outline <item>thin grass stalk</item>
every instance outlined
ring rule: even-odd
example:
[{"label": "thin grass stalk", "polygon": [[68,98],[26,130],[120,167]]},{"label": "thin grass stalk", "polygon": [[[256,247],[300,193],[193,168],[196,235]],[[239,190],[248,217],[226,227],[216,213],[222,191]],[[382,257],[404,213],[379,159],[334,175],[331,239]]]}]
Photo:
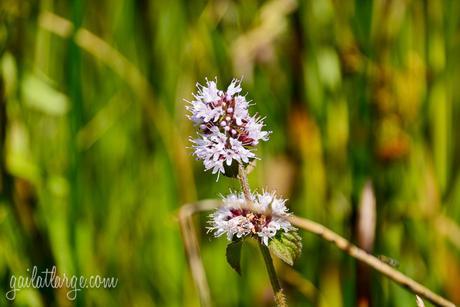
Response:
[{"label": "thin grass stalk", "polygon": [[[317,223],[305,218],[301,218],[294,215],[290,215],[290,222],[294,225],[306,231],[317,235],[321,238],[333,244],[341,250],[345,252],[352,257],[368,265],[382,274],[394,282],[425,299],[438,306],[455,307],[454,303],[443,297],[438,295],[427,288],[379,259],[356,246],[347,240],[321,224]],[[205,202],[198,202],[192,205],[188,208],[186,213],[192,215],[199,212],[211,210],[217,207],[219,202],[214,203],[211,207],[208,200]],[[191,236],[197,236],[194,232]]]}]

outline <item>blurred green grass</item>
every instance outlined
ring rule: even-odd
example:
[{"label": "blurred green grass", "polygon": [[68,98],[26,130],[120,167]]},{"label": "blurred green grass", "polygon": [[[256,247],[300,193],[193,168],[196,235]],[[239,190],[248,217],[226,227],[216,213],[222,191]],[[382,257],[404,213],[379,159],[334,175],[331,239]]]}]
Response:
[{"label": "blurred green grass", "polygon": [[[270,141],[258,150],[262,159],[250,176],[251,187],[268,187],[289,198],[289,206],[296,214],[315,219],[356,242],[360,194],[366,181],[372,180],[376,197],[377,219],[373,252],[397,259],[403,272],[459,304],[460,248],[460,137],[460,92],[460,3],[456,1],[295,1],[291,0],[257,1],[100,1],[2,0],[0,7],[0,273],[0,293],[8,292],[10,275],[25,274],[26,268],[57,266],[60,273],[119,277],[117,289],[84,289],[75,303],[67,300],[63,291],[29,289],[21,291],[13,306],[196,306],[200,304],[187,266],[177,221],[177,210],[184,202],[213,197],[239,186],[225,177],[218,181],[191,158],[187,140],[194,130],[186,119],[183,98],[190,99],[195,83],[216,76],[222,88],[235,76],[244,78],[243,87],[273,133]],[[315,237],[304,234],[304,254],[295,267],[301,278],[280,267],[291,306],[355,306],[362,287],[358,282],[356,262]],[[225,262],[225,239],[211,239],[205,232],[206,217],[197,218],[202,254],[215,306],[261,306],[270,304],[269,282],[256,247],[249,245],[243,255],[243,277],[238,277]],[[377,306],[415,306],[415,296],[376,274],[371,274],[366,296]],[[0,306],[11,304],[1,294]],[[305,286],[313,292],[305,296]]]}]

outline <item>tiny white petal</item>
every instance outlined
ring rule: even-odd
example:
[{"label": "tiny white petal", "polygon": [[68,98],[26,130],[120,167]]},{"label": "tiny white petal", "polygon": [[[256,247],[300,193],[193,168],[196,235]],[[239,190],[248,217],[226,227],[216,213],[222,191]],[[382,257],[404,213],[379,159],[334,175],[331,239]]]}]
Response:
[{"label": "tiny white petal", "polygon": [[[268,245],[270,240],[280,231],[288,232],[295,230],[287,218],[289,214],[285,204],[285,200],[276,197],[275,194],[264,192],[261,194],[257,193],[253,195],[253,202],[250,208],[248,205],[243,194],[229,194],[223,198],[223,205],[210,215],[211,216],[209,231],[214,231],[214,236],[220,236],[225,233],[229,241],[235,237],[240,238],[245,236],[254,235],[260,238],[263,244]],[[260,221],[265,221],[268,219],[262,219],[261,216],[271,217],[268,223]],[[253,219],[257,214],[259,218]]]},{"label": "tiny white petal", "polygon": [[[217,88],[217,80],[212,81],[206,80],[205,85],[197,84],[197,92],[193,94],[194,100],[188,102],[186,108],[191,114],[187,116],[199,128],[201,133],[196,139],[192,140],[195,158],[202,160],[206,170],[210,170],[214,173],[220,174],[225,172],[223,165],[225,162],[228,166],[235,161],[239,163],[249,163],[250,159],[258,159],[252,150],[261,140],[267,141],[270,132],[262,130],[264,126],[263,122],[263,118],[249,115],[248,110],[249,104],[245,97],[240,95],[242,90],[241,85],[241,81],[237,79],[233,79],[225,92]],[[243,141],[238,141],[239,137]]]}]

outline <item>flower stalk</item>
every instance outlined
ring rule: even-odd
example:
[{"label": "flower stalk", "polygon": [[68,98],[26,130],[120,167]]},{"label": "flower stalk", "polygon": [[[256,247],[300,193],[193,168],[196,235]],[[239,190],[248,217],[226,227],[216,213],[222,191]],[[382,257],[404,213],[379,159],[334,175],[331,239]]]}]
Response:
[{"label": "flower stalk", "polygon": [[246,171],[246,167],[253,161],[259,159],[254,152],[260,141],[268,141],[271,131],[265,131],[264,119],[257,115],[250,115],[249,110],[250,103],[246,99],[246,95],[241,95],[241,81],[234,79],[225,91],[217,88],[217,81],[210,81],[206,79],[206,85],[197,84],[197,92],[193,95],[194,99],[188,102],[187,110],[191,112],[188,117],[194,124],[197,129],[197,138],[190,138],[195,157],[203,162],[205,170],[211,170],[213,174],[222,175],[233,178],[238,178],[242,188],[242,193],[231,193],[223,198],[223,205],[210,215],[208,232],[213,232],[215,237],[225,235],[230,242],[227,246],[226,253],[227,261],[236,272],[241,274],[240,258],[242,242],[247,237],[255,238],[258,242],[274,293],[276,305],[282,307],[287,306],[286,300],[275,270],[270,252],[285,262],[291,265],[300,254],[302,246],[300,237],[289,221],[290,212],[286,206],[286,200],[278,197],[274,192],[263,191],[251,193]]},{"label": "flower stalk", "polygon": [[[280,283],[274,267],[272,258],[269,250],[267,246],[263,244],[261,240],[258,240],[258,244],[263,257],[272,288],[273,289],[276,306],[282,307],[287,306],[286,298],[280,285]],[[252,199],[246,171],[243,165],[239,165],[239,171],[238,178],[240,182],[243,193],[250,207],[252,203]]]},{"label": "flower stalk", "polygon": [[259,240],[259,248],[260,248],[269,277],[273,291],[274,291],[274,295],[276,306],[282,307],[287,306],[286,298],[280,285],[279,280],[276,273],[270,253],[269,249],[263,244]]},{"label": "flower stalk", "polygon": [[247,202],[248,202],[248,206],[251,206],[252,200],[251,194],[246,171],[243,165],[240,164],[238,167],[238,178],[240,182],[243,193]]}]

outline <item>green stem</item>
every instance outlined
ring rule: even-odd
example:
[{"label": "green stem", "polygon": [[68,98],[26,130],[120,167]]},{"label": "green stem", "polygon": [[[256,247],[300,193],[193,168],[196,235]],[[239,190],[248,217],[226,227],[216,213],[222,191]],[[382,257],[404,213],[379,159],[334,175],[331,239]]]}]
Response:
[{"label": "green stem", "polygon": [[[274,294],[276,306],[281,307],[286,307],[288,306],[282,289],[279,282],[273,263],[269,250],[260,240],[258,240],[260,249],[263,256]],[[252,206],[252,198],[246,172],[244,166],[240,164],[239,167],[238,178],[240,182],[243,192],[245,198],[250,209]]]},{"label": "green stem", "polygon": [[263,243],[259,241],[259,246],[264,259],[264,260],[270,280],[273,290],[276,293],[281,290],[281,288],[279,282],[272,260],[269,250]]},{"label": "green stem", "polygon": [[282,289],[279,282],[273,263],[269,250],[263,243],[259,241],[259,246],[264,259],[267,270],[274,294],[275,300],[276,305],[280,307],[288,306]]}]

